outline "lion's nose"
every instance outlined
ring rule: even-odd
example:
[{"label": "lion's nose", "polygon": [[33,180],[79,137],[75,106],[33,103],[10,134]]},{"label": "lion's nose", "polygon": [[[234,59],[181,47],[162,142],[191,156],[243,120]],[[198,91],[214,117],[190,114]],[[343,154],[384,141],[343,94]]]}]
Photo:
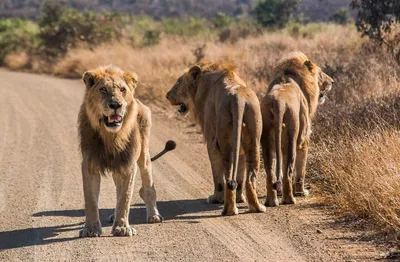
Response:
[{"label": "lion's nose", "polygon": [[121,107],[123,105],[117,102],[111,102],[107,105],[112,109],[117,109]]},{"label": "lion's nose", "polygon": [[166,95],[166,99],[169,99],[169,91]]}]

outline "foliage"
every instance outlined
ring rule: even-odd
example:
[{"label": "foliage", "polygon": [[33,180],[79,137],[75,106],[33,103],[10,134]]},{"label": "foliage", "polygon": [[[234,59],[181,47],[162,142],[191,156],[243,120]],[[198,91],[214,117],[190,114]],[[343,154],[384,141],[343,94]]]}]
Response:
[{"label": "foliage", "polygon": [[159,43],[161,38],[161,32],[156,30],[146,30],[144,36],[144,45],[149,46],[154,45]]},{"label": "foliage", "polygon": [[375,39],[379,41],[383,41],[385,34],[390,33],[392,29],[394,24],[400,22],[400,1],[396,0],[352,0],[351,7],[358,10],[357,16],[356,25],[359,31],[373,39]]},{"label": "foliage", "polygon": [[119,39],[122,35],[122,31],[125,25],[125,23],[119,14],[113,13],[96,13],[88,11],[82,12],[72,8],[66,7],[56,1],[46,1],[43,7],[41,16],[39,20],[39,25],[41,30],[40,35],[42,48],[48,56],[53,57],[59,56],[65,54],[70,48],[77,47],[79,43],[96,44]]},{"label": "foliage", "polygon": [[352,18],[350,14],[348,9],[346,8],[341,8],[330,17],[330,20],[336,23],[345,25],[346,24],[350,23],[352,20]]},{"label": "foliage", "polygon": [[232,17],[221,12],[218,12],[211,20],[215,28],[222,28],[228,26],[236,21],[235,20],[233,17]]},{"label": "foliage", "polygon": [[0,64],[2,63],[4,58],[8,53],[13,52],[18,52],[24,50],[30,50],[38,45],[39,41],[38,37],[39,29],[37,25],[33,22],[26,20],[15,18],[7,19],[0,20]]},{"label": "foliage", "polygon": [[257,21],[262,25],[266,27],[274,27],[283,28],[289,21],[293,16],[297,9],[299,4],[299,0],[260,0],[256,6],[253,11]]},{"label": "foliage", "polygon": [[186,19],[174,18],[166,18],[161,21],[161,25],[164,33],[168,35],[191,36],[198,35],[202,33],[209,33],[211,25],[209,21],[205,19],[201,19],[193,17],[190,17]]}]

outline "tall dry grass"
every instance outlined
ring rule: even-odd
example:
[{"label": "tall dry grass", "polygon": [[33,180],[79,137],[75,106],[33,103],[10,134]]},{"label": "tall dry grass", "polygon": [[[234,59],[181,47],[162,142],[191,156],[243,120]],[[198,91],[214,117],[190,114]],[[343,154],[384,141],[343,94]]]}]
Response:
[{"label": "tall dry grass", "polygon": [[354,28],[334,25],[310,25],[299,30],[286,29],[280,32],[265,33],[260,36],[241,39],[234,43],[213,41],[197,38],[164,37],[159,45],[137,49],[124,44],[101,45],[90,50],[84,49],[73,49],[52,69],[52,73],[66,77],[79,77],[84,71],[102,65],[112,63],[126,70],[135,70],[139,76],[138,95],[150,103],[156,103],[165,108],[170,108],[164,98],[166,92],[187,67],[196,62],[193,50],[206,43],[205,60],[227,60],[237,66],[238,73],[260,96],[264,95],[267,86],[271,79],[271,72],[277,61],[287,52],[300,50],[305,53],[336,80],[329,99],[319,110],[314,125],[308,170],[310,182],[318,195],[323,196],[341,212],[355,218],[361,218],[376,226],[378,230],[400,232],[400,185],[399,181],[400,155],[400,68],[391,56],[381,48],[361,38]]}]

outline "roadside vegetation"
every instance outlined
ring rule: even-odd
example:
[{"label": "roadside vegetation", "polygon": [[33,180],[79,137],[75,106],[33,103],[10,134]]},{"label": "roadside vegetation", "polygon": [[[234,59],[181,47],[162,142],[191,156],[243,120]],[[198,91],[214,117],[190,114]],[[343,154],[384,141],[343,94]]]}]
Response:
[{"label": "roadside vegetation", "polygon": [[[330,18],[331,23],[304,23],[304,18],[293,15],[297,1],[289,1],[288,9],[278,5],[284,1],[268,0],[261,2],[255,9],[254,20],[239,16],[233,17],[219,12],[210,20],[191,17],[155,19],[144,15],[135,16],[113,13],[85,11],[81,12],[53,1],[46,2],[38,22],[14,18],[0,20],[0,64],[11,69],[50,74],[70,78],[79,78],[85,70],[105,64],[113,63],[127,70],[135,70],[139,76],[138,96],[150,100],[167,110],[171,109],[164,98],[165,93],[188,66],[201,60],[224,60],[236,65],[239,75],[262,97],[269,82],[274,65],[287,52],[301,50],[320,65],[336,81],[327,102],[319,108],[313,131],[307,182],[309,182],[313,193],[336,208],[338,214],[372,225],[381,233],[400,234],[400,85],[399,48],[400,36],[395,15],[388,16],[387,10],[400,10],[394,0],[392,6],[379,8],[379,17],[368,16],[364,9],[369,6],[358,4],[364,1],[353,1],[353,6],[359,13],[355,24],[347,9],[342,9]],[[276,17],[271,14],[278,11],[283,15]],[[393,22],[383,20],[392,17]]]}]

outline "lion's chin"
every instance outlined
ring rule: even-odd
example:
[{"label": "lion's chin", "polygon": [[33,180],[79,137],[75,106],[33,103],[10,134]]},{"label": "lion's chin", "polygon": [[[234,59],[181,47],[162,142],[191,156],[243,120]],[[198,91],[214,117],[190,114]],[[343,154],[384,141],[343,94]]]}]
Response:
[{"label": "lion's chin", "polygon": [[113,133],[117,133],[121,128],[121,126],[112,126],[110,127],[105,125],[105,130],[107,130],[109,132]]}]

